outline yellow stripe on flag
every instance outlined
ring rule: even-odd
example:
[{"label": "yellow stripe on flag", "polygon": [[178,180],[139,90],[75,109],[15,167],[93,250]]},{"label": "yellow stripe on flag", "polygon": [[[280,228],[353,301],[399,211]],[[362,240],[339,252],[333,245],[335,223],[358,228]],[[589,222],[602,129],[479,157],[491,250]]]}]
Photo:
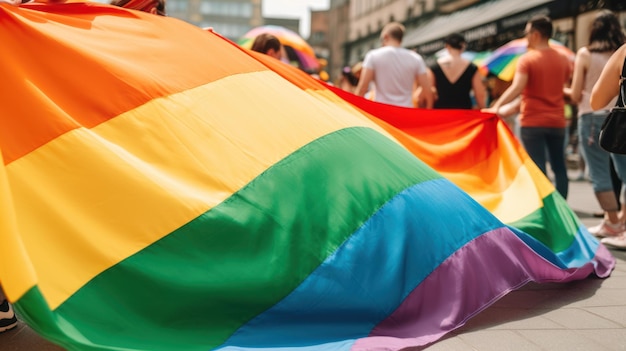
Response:
[{"label": "yellow stripe on flag", "polygon": [[478,202],[498,218],[505,223],[511,223],[519,220],[535,212],[543,206],[542,199],[551,194],[554,189],[551,183],[547,179],[531,174],[536,168],[530,159],[526,159],[513,178],[503,187],[483,183],[483,179],[477,178],[475,175],[458,173],[459,174],[441,173],[443,175],[457,184],[461,184],[466,188],[471,189],[471,197]]},{"label": "yellow stripe on flag", "polygon": [[[29,215],[17,217],[20,235],[27,244],[32,262],[40,274],[38,285],[53,310],[82,286],[104,270],[139,251],[223,201],[275,163],[306,144],[329,133],[351,126],[379,128],[364,116],[330,104],[297,88],[270,71],[261,71],[230,76],[195,89],[155,100],[91,129],[80,128],[67,133],[8,165],[7,169],[17,213]],[[280,102],[271,100],[278,94],[282,95]]]},{"label": "yellow stripe on flag", "polygon": [[11,302],[15,302],[35,284],[36,278],[36,274],[30,262],[23,244],[19,239],[18,229],[14,204],[12,200],[12,192],[9,186],[8,176],[4,164],[1,149],[0,151],[0,239],[2,244],[0,246],[0,256],[4,258],[4,262],[11,262],[11,265],[0,265],[0,277],[6,277],[11,276],[12,280],[11,284],[4,284],[0,281],[5,294]]}]

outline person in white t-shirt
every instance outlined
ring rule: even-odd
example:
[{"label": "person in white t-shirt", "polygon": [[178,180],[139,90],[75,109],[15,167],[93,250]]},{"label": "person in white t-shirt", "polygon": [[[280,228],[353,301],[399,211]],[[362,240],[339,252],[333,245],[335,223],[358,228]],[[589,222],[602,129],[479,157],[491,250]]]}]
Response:
[{"label": "person in white t-shirt", "polygon": [[422,57],[414,51],[401,47],[403,37],[405,29],[403,25],[394,21],[386,25],[382,30],[380,38],[382,47],[372,50],[366,54],[360,79],[355,94],[363,97],[367,93],[369,85],[372,81],[375,87],[374,100],[378,102],[405,107],[413,107],[412,95],[414,87],[420,87],[421,91],[417,100],[419,107],[432,108],[434,99],[430,81],[427,75],[427,67]]}]

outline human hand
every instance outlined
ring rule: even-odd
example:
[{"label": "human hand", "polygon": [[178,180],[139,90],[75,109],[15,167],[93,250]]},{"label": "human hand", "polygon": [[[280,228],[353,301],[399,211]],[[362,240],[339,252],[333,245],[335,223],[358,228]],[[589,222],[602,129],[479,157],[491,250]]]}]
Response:
[{"label": "human hand", "polygon": [[491,113],[497,115],[498,115],[498,107],[494,106],[487,108],[482,108],[480,111],[484,113]]}]

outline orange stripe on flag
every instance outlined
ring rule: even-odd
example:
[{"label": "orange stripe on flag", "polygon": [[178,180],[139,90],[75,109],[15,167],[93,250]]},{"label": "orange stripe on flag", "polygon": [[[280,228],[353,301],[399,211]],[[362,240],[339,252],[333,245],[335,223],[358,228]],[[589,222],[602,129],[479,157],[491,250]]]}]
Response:
[{"label": "orange stripe on flag", "polygon": [[[178,35],[182,23],[158,16],[114,7],[102,8],[102,4],[76,3],[59,5],[45,4],[26,4],[10,11],[0,6],[0,20],[5,28],[20,28],[14,31],[4,30],[0,34],[3,51],[12,55],[3,55],[3,87],[11,88],[0,92],[0,105],[3,111],[0,117],[0,147],[7,164],[55,138],[79,126],[90,128],[156,98],[187,90],[231,75],[268,69],[217,36],[197,28],[187,30],[185,36]],[[197,55],[197,47],[211,47],[221,55]],[[150,55],[138,56],[136,47],[150,47]],[[187,61],[163,59],[173,52]],[[44,11],[71,12],[72,16],[49,13]],[[118,41],[110,41],[110,32],[117,33]],[[98,5],[98,16],[89,10]],[[34,46],[42,55],[31,55]],[[109,103],[102,104],[103,94]],[[41,60],[48,61],[46,65],[40,65]],[[55,67],[54,71],[42,67]]]}]

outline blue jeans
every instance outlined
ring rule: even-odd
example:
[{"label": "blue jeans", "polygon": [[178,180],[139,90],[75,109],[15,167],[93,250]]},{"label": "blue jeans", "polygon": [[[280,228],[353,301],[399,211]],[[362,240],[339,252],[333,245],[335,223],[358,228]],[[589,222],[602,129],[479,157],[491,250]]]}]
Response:
[{"label": "blue jeans", "polygon": [[609,191],[613,191],[610,169],[609,158],[612,158],[615,169],[622,181],[626,175],[626,155],[613,154],[606,151],[599,146],[598,141],[599,134],[602,124],[609,112],[603,113],[590,113],[581,115],[578,125],[578,134],[582,153],[588,169],[594,191],[596,193]]},{"label": "blue jeans", "polygon": [[547,161],[546,154],[549,159],[551,168],[555,177],[556,189],[565,200],[567,198],[569,182],[567,174],[564,145],[565,141],[566,128],[527,127],[522,127],[520,133],[523,145],[530,157],[544,174],[546,174],[546,165]]}]

